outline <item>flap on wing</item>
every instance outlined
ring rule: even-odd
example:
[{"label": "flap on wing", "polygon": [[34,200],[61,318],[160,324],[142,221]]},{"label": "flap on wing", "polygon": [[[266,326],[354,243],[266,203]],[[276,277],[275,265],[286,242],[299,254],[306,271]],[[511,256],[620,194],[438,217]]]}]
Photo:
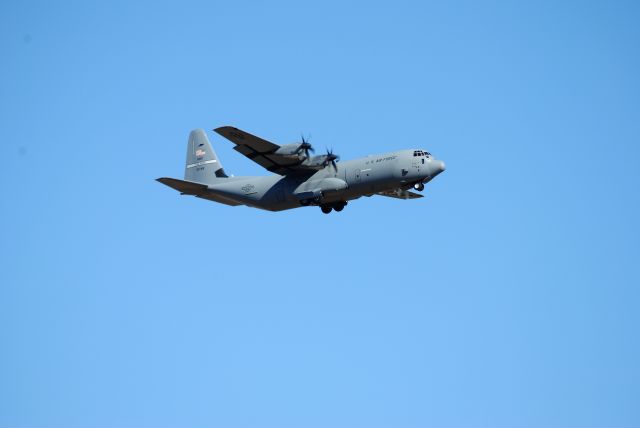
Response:
[{"label": "flap on wing", "polygon": [[401,199],[411,199],[422,198],[423,195],[408,191],[397,188],[398,189],[389,190],[381,192],[375,193],[378,195],[384,196]]}]

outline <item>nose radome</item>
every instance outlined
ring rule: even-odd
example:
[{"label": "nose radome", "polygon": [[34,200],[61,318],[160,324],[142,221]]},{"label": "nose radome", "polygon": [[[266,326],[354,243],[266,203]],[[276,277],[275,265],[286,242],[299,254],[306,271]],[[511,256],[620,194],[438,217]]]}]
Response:
[{"label": "nose radome", "polygon": [[440,160],[434,159],[432,163],[432,165],[430,174],[431,178],[433,178],[441,173],[445,170],[445,164],[444,162]]}]

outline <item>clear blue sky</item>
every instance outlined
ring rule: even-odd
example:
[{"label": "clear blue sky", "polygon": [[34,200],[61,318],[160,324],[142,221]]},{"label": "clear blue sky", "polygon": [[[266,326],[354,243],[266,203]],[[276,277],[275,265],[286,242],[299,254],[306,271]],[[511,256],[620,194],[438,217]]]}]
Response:
[{"label": "clear blue sky", "polygon": [[[640,200],[640,5],[631,1],[486,1],[357,3],[339,2],[59,2],[4,1],[0,6],[0,427],[101,427],[636,427],[640,425]],[[379,197],[352,202],[341,214],[324,215],[316,208],[271,213],[183,197],[153,180],[161,176],[182,177],[188,131],[231,124],[279,143],[295,142],[304,131],[318,148],[331,147],[344,158],[420,146],[446,161],[448,169],[428,186],[423,200],[403,201]],[[229,142],[209,133],[227,171],[239,176],[265,173],[232,149]]]}]

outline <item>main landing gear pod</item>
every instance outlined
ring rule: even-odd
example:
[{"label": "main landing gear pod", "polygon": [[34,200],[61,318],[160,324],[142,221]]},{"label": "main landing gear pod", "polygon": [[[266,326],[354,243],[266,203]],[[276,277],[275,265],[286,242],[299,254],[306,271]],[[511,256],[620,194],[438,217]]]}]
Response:
[{"label": "main landing gear pod", "polygon": [[320,206],[321,210],[324,214],[328,214],[333,210],[337,211],[338,212],[342,211],[347,204],[347,202],[346,201],[342,201],[331,205],[322,205]]}]

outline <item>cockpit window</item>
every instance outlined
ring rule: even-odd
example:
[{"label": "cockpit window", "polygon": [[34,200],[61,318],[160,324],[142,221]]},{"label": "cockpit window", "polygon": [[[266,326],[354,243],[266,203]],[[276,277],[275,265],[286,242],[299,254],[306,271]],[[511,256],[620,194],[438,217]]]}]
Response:
[{"label": "cockpit window", "polygon": [[415,150],[413,154],[414,157],[420,157],[424,156],[428,158],[433,156],[428,152],[420,150]]}]

